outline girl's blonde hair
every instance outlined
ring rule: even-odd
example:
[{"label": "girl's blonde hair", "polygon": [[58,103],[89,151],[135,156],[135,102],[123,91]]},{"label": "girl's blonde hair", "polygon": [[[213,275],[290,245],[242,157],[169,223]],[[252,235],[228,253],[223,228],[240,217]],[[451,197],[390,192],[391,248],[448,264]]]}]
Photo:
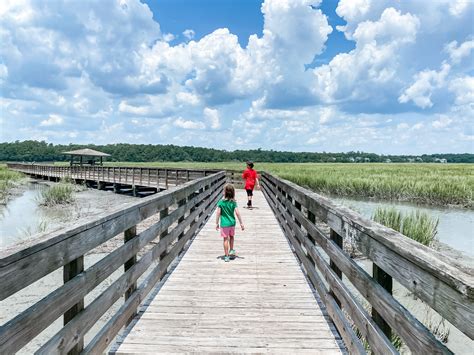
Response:
[{"label": "girl's blonde hair", "polygon": [[231,200],[235,200],[235,189],[233,185],[231,184],[226,184],[224,187],[224,195],[225,199]]}]

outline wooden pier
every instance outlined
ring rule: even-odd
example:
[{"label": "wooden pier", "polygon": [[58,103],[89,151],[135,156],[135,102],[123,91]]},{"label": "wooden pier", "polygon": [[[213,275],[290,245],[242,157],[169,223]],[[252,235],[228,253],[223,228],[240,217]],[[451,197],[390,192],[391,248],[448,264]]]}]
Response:
[{"label": "wooden pier", "polygon": [[[64,284],[4,323],[0,329],[0,354],[17,353],[60,318],[64,318],[64,326],[41,342],[36,354],[95,354],[107,351],[121,353],[217,352],[222,353],[354,353],[397,354],[391,339],[396,334],[412,353],[447,354],[452,353],[426,326],[392,296],[392,283],[396,281],[453,325],[471,342],[474,336],[474,273],[441,253],[426,247],[300,186],[266,173],[261,176],[262,192],[256,192],[254,210],[242,210],[246,231],[237,231],[236,245],[238,257],[229,263],[223,262],[221,241],[215,229],[213,213],[226,182],[235,179],[235,172],[179,170],[172,187],[168,174],[168,189],[56,232],[39,235],[26,244],[0,251],[0,301],[7,299],[58,269],[63,268]],[[53,169],[23,163],[9,166],[39,178],[70,177],[106,183],[107,170],[75,172],[64,170],[53,176]],[[93,265],[84,265],[84,254],[121,234],[123,243]],[[366,272],[344,250],[343,245],[350,240],[373,265],[372,273]],[[160,171],[156,181],[152,179],[153,169],[132,171],[132,183],[147,184],[149,172],[151,185],[161,186]],[[99,285],[104,286],[96,298],[85,304],[85,297]],[[107,318],[86,342],[85,336],[107,312]],[[103,284],[116,270],[123,270],[111,283]],[[242,206],[245,196],[239,190],[238,201]],[[123,303],[119,308],[110,308],[121,299]],[[131,176],[127,170],[127,182]]]}]

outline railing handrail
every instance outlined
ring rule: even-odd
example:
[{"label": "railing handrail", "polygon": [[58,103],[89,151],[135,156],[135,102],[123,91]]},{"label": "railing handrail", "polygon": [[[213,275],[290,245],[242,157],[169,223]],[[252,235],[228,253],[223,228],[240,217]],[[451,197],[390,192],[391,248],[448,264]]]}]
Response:
[{"label": "railing handrail", "polygon": [[102,168],[106,169],[109,168],[135,169],[145,169],[179,171],[198,171],[217,172],[221,171],[226,170],[232,171],[232,169],[227,169],[195,168],[184,168],[168,166],[136,166],[114,165],[80,165],[76,164],[71,166],[67,164],[61,165],[49,164],[51,163],[42,164],[37,162],[33,163],[9,162],[8,161],[7,166],[9,168],[16,166],[32,167],[36,166],[56,168],[78,168],[78,167],[86,169],[93,168],[93,169]]},{"label": "railing handrail", "polygon": [[[390,353],[391,346],[383,334],[375,335],[386,321],[411,347],[424,346],[435,352],[449,352],[424,326],[391,296],[391,286],[383,285],[379,276],[373,278],[359,267],[341,248],[343,238],[353,238],[362,253],[374,262],[379,271],[388,273],[387,278],[392,277],[444,317],[468,337],[473,338],[474,304],[474,277],[456,262],[442,253],[420,244],[391,229],[374,222],[347,208],[336,205],[328,199],[289,181],[279,178],[267,173],[262,173],[262,189],[283,228],[308,272],[309,278],[332,309],[333,319],[340,332],[345,332],[350,327],[340,310],[339,301],[352,310],[353,320],[371,345]],[[360,292],[385,319],[379,320],[377,314],[373,315],[374,320],[361,308],[359,303],[339,280],[343,273]],[[330,236],[326,235],[316,223],[316,219],[330,227]],[[315,266],[330,285],[330,290],[326,290],[321,278],[313,272]],[[350,328],[345,337],[346,345],[356,338]],[[326,263],[316,246],[321,247],[330,259],[330,265]],[[358,352],[361,348],[356,346],[351,350]],[[372,334],[368,334],[367,329],[372,329]]]},{"label": "railing handrail", "polygon": [[[117,327],[130,317],[157,281],[167,272],[167,268],[182,250],[189,240],[209,217],[219,198],[226,178],[225,172],[221,171],[131,203],[118,210],[94,217],[73,227],[54,232],[51,237],[0,252],[0,300],[6,298],[61,267],[65,267],[65,284],[0,327],[0,353],[15,353],[47,327],[72,306],[82,305],[68,317],[68,323],[40,349],[39,353],[67,352],[82,342],[83,336],[97,320],[98,314],[107,310],[111,301],[122,295],[127,289],[125,308],[97,334],[89,348],[101,349],[118,333]],[[125,232],[125,243],[92,266],[83,271],[83,258],[86,253],[108,240]],[[83,297],[125,262],[125,273],[84,310]],[[160,220],[140,233],[136,234],[136,224],[160,212]],[[155,259],[161,260],[138,289],[135,282],[152,264]],[[137,261],[135,255],[152,240],[159,237],[159,242]],[[104,309],[100,308],[105,304],[109,305]]]}]

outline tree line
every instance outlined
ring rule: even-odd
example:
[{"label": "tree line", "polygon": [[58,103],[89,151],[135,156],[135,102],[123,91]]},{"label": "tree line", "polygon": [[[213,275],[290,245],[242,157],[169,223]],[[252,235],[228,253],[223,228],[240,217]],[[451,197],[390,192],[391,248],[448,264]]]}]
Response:
[{"label": "tree line", "polygon": [[44,141],[27,140],[23,141],[8,142],[0,143],[0,161],[34,162],[67,161],[69,157],[61,154],[66,151],[88,148],[100,151],[111,155],[106,161],[152,162],[157,161],[170,162],[189,161],[200,162],[245,161],[289,163],[322,162],[407,162],[474,163],[474,154],[467,153],[461,154],[437,154],[412,156],[408,155],[381,155],[356,151],[342,153],[312,152],[293,152],[257,149],[251,150],[240,150],[230,151],[207,148],[189,146],[138,144],[77,145],[73,144],[65,145],[48,143]]}]

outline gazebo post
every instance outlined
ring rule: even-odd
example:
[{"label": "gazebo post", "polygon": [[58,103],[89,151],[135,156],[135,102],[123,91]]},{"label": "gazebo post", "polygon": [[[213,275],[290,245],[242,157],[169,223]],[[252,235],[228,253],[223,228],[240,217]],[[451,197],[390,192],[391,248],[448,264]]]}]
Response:
[{"label": "gazebo post", "polygon": [[103,166],[103,158],[101,155],[100,160],[100,165]]},{"label": "gazebo post", "polygon": [[73,166],[73,155],[71,155],[70,164],[70,166]]},{"label": "gazebo post", "polygon": [[83,157],[81,154],[80,159],[80,165],[82,168],[83,164]]}]

